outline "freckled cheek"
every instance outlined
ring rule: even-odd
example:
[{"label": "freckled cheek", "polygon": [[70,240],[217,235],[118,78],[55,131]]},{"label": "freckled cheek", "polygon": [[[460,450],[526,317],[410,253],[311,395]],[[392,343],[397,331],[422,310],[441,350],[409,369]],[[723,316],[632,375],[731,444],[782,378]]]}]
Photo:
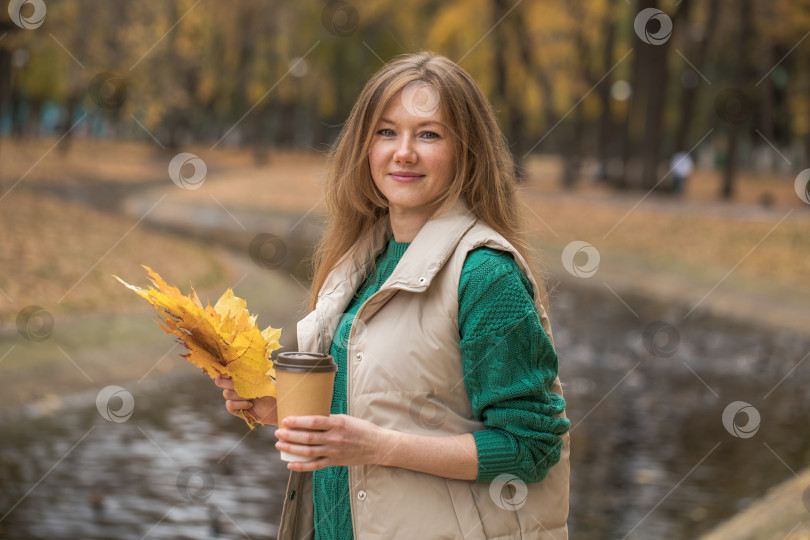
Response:
[{"label": "freckled cheek", "polygon": [[378,168],[383,167],[392,160],[394,152],[392,148],[377,144],[377,146],[369,150],[369,163],[372,168],[376,167]]}]

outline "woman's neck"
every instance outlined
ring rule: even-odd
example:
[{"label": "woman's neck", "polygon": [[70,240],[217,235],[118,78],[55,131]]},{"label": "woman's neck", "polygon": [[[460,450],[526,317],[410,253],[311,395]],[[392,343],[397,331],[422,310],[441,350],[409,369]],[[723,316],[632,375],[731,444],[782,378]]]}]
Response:
[{"label": "woman's neck", "polygon": [[434,208],[427,212],[409,212],[395,207],[389,209],[389,218],[392,231],[394,235],[394,240],[399,243],[411,243],[421,229],[431,218],[436,209]]}]

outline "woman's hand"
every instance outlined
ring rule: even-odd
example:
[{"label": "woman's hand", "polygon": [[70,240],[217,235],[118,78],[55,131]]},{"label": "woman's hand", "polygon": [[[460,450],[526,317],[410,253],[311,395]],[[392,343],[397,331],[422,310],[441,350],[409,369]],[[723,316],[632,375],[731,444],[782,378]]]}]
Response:
[{"label": "woman's hand", "polygon": [[288,469],[296,471],[313,471],[330,466],[345,466],[381,463],[386,453],[384,449],[394,433],[383,429],[368,421],[346,415],[333,415],[329,416],[293,416],[285,418],[283,424],[275,433],[279,441],[276,445],[277,449],[293,454],[306,457],[314,456],[319,459],[309,462],[289,462]]},{"label": "woman's hand", "polygon": [[267,396],[250,400],[243,398],[236,393],[234,389],[234,384],[230,377],[223,376],[215,378],[215,385],[223,389],[223,396],[226,400],[226,409],[235,416],[243,418],[242,412],[246,410],[262,423],[276,426],[278,422],[277,418],[276,403],[276,398]]}]

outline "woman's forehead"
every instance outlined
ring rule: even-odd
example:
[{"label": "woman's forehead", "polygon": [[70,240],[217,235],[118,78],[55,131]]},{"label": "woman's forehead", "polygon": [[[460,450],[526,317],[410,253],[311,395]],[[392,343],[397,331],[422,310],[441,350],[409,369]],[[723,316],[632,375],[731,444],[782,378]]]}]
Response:
[{"label": "woman's forehead", "polygon": [[442,122],[442,110],[441,95],[436,87],[426,82],[418,80],[409,83],[395,94],[391,98],[382,111],[381,117],[391,119],[392,116],[401,116],[418,120],[422,119]]}]

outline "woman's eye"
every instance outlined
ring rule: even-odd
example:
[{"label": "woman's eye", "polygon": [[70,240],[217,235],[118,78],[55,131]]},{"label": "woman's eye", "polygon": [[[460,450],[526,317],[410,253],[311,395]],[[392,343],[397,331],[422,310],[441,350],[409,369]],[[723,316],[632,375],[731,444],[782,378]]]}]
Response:
[{"label": "woman's eye", "polygon": [[394,134],[393,130],[387,128],[383,128],[377,132],[379,135],[386,136],[393,136]]},{"label": "woman's eye", "polygon": [[427,131],[423,133],[423,137],[430,139],[436,139],[441,137],[436,133],[431,131]]}]

